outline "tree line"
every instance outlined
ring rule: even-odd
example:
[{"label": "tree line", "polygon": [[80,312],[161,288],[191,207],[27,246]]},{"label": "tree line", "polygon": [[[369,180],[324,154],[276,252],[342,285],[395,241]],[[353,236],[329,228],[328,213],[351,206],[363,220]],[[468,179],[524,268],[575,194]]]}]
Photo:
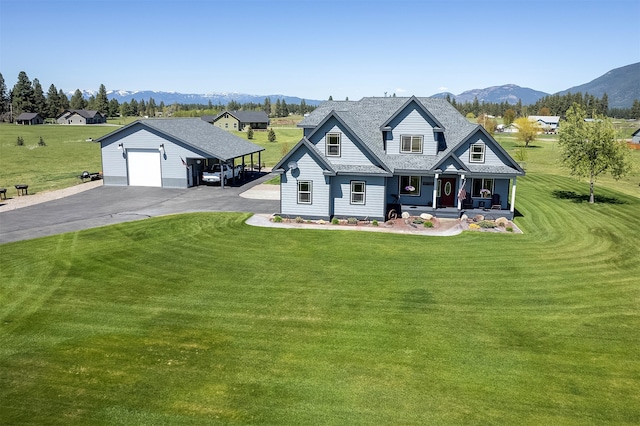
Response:
[{"label": "tree line", "polygon": [[32,82],[25,72],[21,71],[18,76],[18,80],[10,92],[7,88],[4,78],[0,72],[0,121],[11,121],[23,112],[38,113],[45,118],[55,118],[67,109],[80,109],[95,110],[108,117],[129,116],[155,116],[159,112],[166,116],[176,116],[180,117],[199,116],[207,114],[215,115],[225,110],[264,111],[271,117],[283,117],[293,114],[303,115],[312,111],[315,107],[306,104],[305,100],[301,100],[300,104],[287,104],[284,99],[278,99],[274,105],[270,98],[266,98],[262,104],[250,103],[240,103],[232,100],[226,105],[219,104],[214,106],[210,100],[208,105],[196,104],[182,104],[176,103],[167,106],[162,101],[158,104],[151,96],[147,101],[143,99],[120,103],[116,98],[108,99],[106,87],[101,84],[96,95],[85,99],[82,93],[78,88],[69,99],[62,89],[58,90],[54,84],[50,85],[45,96],[41,83],[36,77]]}]

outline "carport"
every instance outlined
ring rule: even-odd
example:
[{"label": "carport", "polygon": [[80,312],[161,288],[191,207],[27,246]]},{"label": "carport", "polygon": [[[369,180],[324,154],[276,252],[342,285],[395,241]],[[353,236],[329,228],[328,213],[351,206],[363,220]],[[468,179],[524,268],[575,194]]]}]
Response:
[{"label": "carport", "polygon": [[[141,186],[175,188],[184,188],[200,184],[200,177],[203,170],[217,163],[241,164],[243,172],[247,167],[247,160],[251,170],[260,170],[262,147],[212,125],[198,118],[175,119],[146,119],[136,121],[96,140],[101,146],[104,185],[118,186]],[[257,168],[254,162],[257,153]]]}]

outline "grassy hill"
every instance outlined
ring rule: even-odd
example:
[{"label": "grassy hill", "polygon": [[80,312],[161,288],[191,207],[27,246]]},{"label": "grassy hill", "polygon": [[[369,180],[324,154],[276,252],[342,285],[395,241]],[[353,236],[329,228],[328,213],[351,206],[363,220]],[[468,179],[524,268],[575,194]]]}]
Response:
[{"label": "grassy hill", "polygon": [[[557,152],[553,140],[542,140],[528,151],[527,176],[518,180],[518,225],[525,234],[466,233],[448,238],[356,232],[254,228],[244,224],[247,214],[192,214],[163,217],[0,246],[0,342],[0,413],[5,424],[517,424],[640,424],[640,265],[637,248],[640,237],[638,174],[623,184],[605,181],[597,189],[600,202],[592,206],[583,201],[588,186],[562,175],[554,163]],[[501,142],[511,151],[518,148],[507,138]]]}]

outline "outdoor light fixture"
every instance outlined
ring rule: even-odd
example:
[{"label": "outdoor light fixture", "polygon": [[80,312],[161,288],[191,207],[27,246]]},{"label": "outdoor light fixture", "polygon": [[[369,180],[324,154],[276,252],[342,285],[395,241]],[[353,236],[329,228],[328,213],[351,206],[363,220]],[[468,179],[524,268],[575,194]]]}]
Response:
[{"label": "outdoor light fixture", "polygon": [[164,144],[160,144],[159,150],[162,154],[164,151]]},{"label": "outdoor light fixture", "polygon": [[123,148],[123,143],[119,143],[117,148],[118,150],[122,150]]},{"label": "outdoor light fixture", "polygon": [[198,165],[201,164],[201,160],[199,158],[196,162]]}]

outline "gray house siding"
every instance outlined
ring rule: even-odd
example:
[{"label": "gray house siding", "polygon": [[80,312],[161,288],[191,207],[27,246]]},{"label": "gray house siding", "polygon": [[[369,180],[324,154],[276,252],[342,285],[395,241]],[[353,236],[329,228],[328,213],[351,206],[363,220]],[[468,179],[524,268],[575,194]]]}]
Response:
[{"label": "gray house siding", "polygon": [[[419,135],[423,136],[423,150],[422,155],[436,155],[438,146],[433,130],[434,126],[423,112],[414,107],[406,110],[398,115],[390,124],[392,131],[387,132],[386,151],[389,154],[396,154],[400,153],[400,143],[402,135]],[[405,154],[408,155],[418,155],[416,154]]]},{"label": "gray house siding", "polygon": [[[133,126],[101,142],[102,148],[103,176],[105,185],[128,185],[127,157],[126,153],[128,149],[159,150],[161,144],[164,144],[164,153],[160,156],[162,175],[162,187],[171,188],[186,188],[188,184],[187,170],[182,161],[191,158],[206,158],[203,154],[187,148],[179,142],[145,128]],[[119,143],[123,143],[123,149],[118,149]]]},{"label": "gray house siding", "polygon": [[[385,207],[385,177],[370,177],[356,176],[340,175],[331,178],[331,192],[333,200],[333,215],[342,218],[355,217],[361,219],[367,218],[372,219],[383,219]],[[351,204],[351,181],[361,181],[365,182],[365,204]]]},{"label": "gray house siding", "polygon": [[357,146],[357,142],[352,141],[350,134],[346,132],[344,128],[334,119],[327,122],[313,135],[310,141],[315,144],[321,153],[326,153],[326,133],[341,133],[341,154],[339,157],[335,156],[327,157],[330,162],[334,164],[367,165],[371,165],[375,162],[365,154],[364,150]]},{"label": "gray house siding", "polygon": [[[502,166],[509,163],[508,162],[507,158],[501,153],[493,148],[493,143],[487,140],[486,136],[483,133],[479,132],[477,134],[470,138],[468,142],[456,150],[454,154],[467,166],[482,164],[486,166]],[[471,145],[481,142],[485,144],[485,150],[484,163],[474,163],[470,162],[470,153]]]},{"label": "gray house siding", "polygon": [[[324,170],[317,162],[306,147],[303,147],[290,157],[290,161],[294,161],[298,164],[298,169],[290,169],[281,174],[281,213],[286,216],[294,217],[299,216],[306,218],[318,218],[329,219],[330,215],[330,189],[331,187],[329,177],[324,175]],[[310,204],[302,204],[298,203],[298,181],[310,181],[312,184],[312,198]]]},{"label": "gray house siding", "polygon": [[[397,175],[387,179],[387,203],[395,203],[396,201],[395,196],[400,196],[400,204],[413,205],[428,205],[432,204],[434,179],[433,176],[421,176],[420,195],[400,195],[400,176]],[[413,176],[417,176],[416,172]]]}]

